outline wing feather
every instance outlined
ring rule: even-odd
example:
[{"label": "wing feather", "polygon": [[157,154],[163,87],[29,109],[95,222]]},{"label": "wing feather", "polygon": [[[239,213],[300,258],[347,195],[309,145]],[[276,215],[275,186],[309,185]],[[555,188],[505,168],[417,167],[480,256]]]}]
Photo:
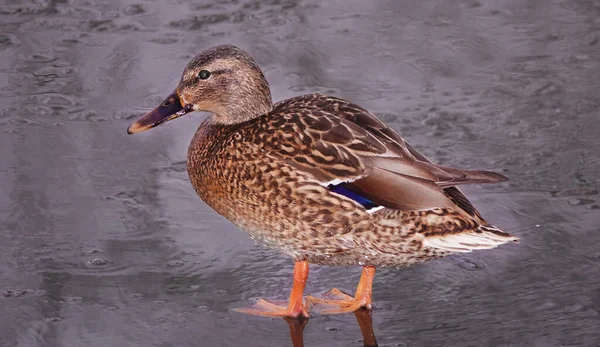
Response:
[{"label": "wing feather", "polygon": [[[293,147],[293,138],[300,138],[295,148],[301,143],[305,149],[292,152],[278,150],[279,155],[287,156],[286,160],[324,184],[333,181],[345,182],[346,187],[359,193],[376,203],[393,209],[414,210],[458,206],[468,214],[479,216],[476,210],[464,195],[455,186],[464,184],[500,182],[508,179],[504,176],[495,172],[464,170],[434,164],[404,141],[398,134],[365,109],[342,99],[316,94],[312,94],[290,99],[276,105],[272,114],[279,114],[275,134],[282,131],[286,132],[288,136],[280,136],[277,140],[280,147]],[[282,127],[280,117],[285,117],[286,121]],[[303,134],[290,137],[290,132]]]}]

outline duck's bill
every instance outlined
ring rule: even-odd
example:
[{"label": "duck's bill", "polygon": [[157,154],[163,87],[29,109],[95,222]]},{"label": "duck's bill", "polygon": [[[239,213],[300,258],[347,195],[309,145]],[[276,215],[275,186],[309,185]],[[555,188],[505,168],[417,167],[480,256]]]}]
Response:
[{"label": "duck's bill", "polygon": [[130,134],[141,132],[150,129],[170,120],[180,117],[192,111],[193,110],[191,105],[183,105],[177,92],[174,92],[166,98],[160,105],[140,118],[128,127],[127,132]]}]

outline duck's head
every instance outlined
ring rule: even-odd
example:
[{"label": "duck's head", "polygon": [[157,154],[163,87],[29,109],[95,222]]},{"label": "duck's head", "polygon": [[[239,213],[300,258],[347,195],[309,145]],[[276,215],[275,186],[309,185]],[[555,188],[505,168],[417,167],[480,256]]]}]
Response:
[{"label": "duck's head", "polygon": [[269,85],[262,72],[251,56],[241,49],[231,45],[220,45],[203,52],[192,59],[184,70],[180,81],[174,92],[170,95],[157,107],[146,114],[129,126],[128,130],[130,134],[147,130],[165,122],[179,117],[194,111],[206,111],[214,114],[214,121],[223,124],[234,124],[243,122],[269,112],[272,108],[272,101]]}]

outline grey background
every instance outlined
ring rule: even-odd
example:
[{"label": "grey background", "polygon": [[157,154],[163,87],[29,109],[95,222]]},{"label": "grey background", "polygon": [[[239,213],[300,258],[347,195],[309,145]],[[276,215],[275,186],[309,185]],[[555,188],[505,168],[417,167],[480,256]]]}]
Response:
[{"label": "grey background", "polygon": [[[374,284],[374,329],[381,346],[598,346],[600,338],[600,204],[598,195],[600,114],[600,6],[597,1],[317,1],[224,1],[0,0],[0,346],[290,346],[284,321],[246,316],[228,311],[261,296],[283,299],[288,295],[293,264],[288,258],[254,244],[249,237],[205,206],[191,188],[185,170],[185,155],[190,138],[205,115],[193,114],[141,135],[127,136],[125,130],[134,118],[155,105],[174,88],[187,61],[198,52],[216,44],[234,43],[249,51],[264,69],[276,101],[302,93],[323,92],[347,98],[372,110],[421,151],[439,163],[464,168],[498,170],[512,179],[504,184],[468,187],[467,194],[488,220],[521,237],[522,243],[433,262],[403,270],[379,270]],[[306,346],[361,346],[361,335],[353,315],[313,317],[304,332]],[[307,293],[320,294],[335,286],[353,292],[361,269],[312,267]]]}]

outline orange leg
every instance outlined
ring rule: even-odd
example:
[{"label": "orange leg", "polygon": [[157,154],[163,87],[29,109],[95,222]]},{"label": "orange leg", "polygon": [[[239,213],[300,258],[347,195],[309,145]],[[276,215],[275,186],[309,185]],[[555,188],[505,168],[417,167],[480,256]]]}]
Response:
[{"label": "orange leg", "polygon": [[311,304],[315,303],[338,307],[334,309],[322,310],[321,313],[326,314],[335,314],[353,312],[363,307],[368,309],[372,309],[372,285],[375,272],[375,267],[371,266],[364,266],[362,272],[360,280],[355,293],[354,297],[344,293],[336,288],[333,289],[324,295],[325,299],[321,299],[311,296],[307,297],[307,301]]},{"label": "orange leg", "polygon": [[270,302],[261,298],[256,304],[249,308],[239,309],[233,309],[236,311],[249,314],[276,317],[290,317],[294,318],[300,316],[309,317],[308,312],[303,303],[303,295],[309,271],[308,261],[296,261],[294,269],[294,280],[288,303],[282,305]]}]

